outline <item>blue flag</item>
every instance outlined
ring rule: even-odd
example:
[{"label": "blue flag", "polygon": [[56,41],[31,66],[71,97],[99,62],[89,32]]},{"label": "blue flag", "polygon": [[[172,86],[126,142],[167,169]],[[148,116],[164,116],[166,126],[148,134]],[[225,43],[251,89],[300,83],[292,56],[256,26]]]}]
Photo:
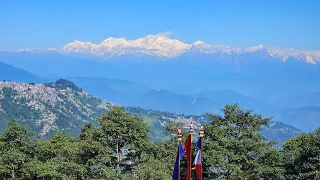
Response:
[{"label": "blue flag", "polygon": [[179,173],[180,175],[179,168],[179,162],[181,159],[184,153],[184,151],[181,141],[179,141],[179,150],[177,155],[175,164],[173,173],[172,178],[172,180],[179,180]]},{"label": "blue flag", "polygon": [[199,137],[195,144],[197,148],[197,150],[201,150],[201,138]]}]

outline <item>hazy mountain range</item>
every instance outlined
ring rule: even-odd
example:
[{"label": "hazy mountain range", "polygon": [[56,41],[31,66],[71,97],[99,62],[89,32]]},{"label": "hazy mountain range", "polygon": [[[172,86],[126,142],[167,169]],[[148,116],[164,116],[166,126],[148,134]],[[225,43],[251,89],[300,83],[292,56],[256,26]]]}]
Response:
[{"label": "hazy mountain range", "polygon": [[44,50],[38,49],[27,49],[16,52],[0,52],[0,60],[6,64],[0,63],[1,79],[22,82],[46,82],[62,78],[70,80],[74,82],[85,91],[102,99],[125,106],[132,106],[164,111],[187,114],[201,114],[207,112],[218,112],[225,104],[238,103],[244,108],[250,109],[299,128],[305,131],[313,130],[320,125],[320,121],[317,109],[320,105],[320,78],[319,51],[297,50],[265,47],[261,45],[245,49],[233,48],[228,46],[212,45],[200,41],[190,44],[158,34],[148,36],[134,40],[127,40],[123,38],[109,38],[98,44],[77,41],[69,43],[62,48]]},{"label": "hazy mountain range", "polygon": [[[59,81],[43,84],[33,84],[10,82],[0,82],[0,131],[4,130],[8,122],[13,118],[25,125],[40,137],[47,137],[58,131],[72,135],[78,135],[82,127],[87,123],[97,124],[96,118],[100,117],[102,113],[106,113],[112,104],[90,95],[69,81],[60,79]],[[134,115],[140,115],[143,119],[150,127],[150,131],[152,140],[160,140],[169,135],[164,132],[164,127],[171,122],[182,122],[187,127],[191,120],[195,125],[195,129],[201,123],[209,123],[210,121],[207,115],[179,115],[177,114],[131,107],[126,109]],[[278,146],[289,139],[300,134],[300,130],[285,124],[273,121],[267,126],[265,126],[261,132],[268,140],[272,140],[278,142]]]}]

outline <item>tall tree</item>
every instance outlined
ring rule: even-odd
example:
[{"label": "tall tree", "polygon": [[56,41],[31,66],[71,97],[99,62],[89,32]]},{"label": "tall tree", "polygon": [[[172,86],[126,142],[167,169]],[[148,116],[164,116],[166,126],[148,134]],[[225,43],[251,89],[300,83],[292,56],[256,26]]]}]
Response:
[{"label": "tall tree", "polygon": [[0,134],[0,179],[5,179],[9,178],[14,179],[20,178],[22,173],[22,168],[24,164],[32,160],[34,156],[34,144],[31,139],[32,133],[29,132],[26,127],[19,125],[16,120],[12,120],[8,125],[8,130],[7,128],[1,136]]},{"label": "tall tree", "polygon": [[104,144],[110,147],[112,152],[111,157],[110,165],[113,169],[113,170],[119,174],[126,173],[132,173],[132,166],[135,164],[140,162],[141,156],[146,149],[148,145],[149,141],[149,129],[140,117],[136,116],[131,116],[123,107],[113,106],[109,112],[105,114],[98,120],[101,127],[98,131],[98,140]]},{"label": "tall tree", "polygon": [[[147,147],[147,151],[142,155],[140,163],[134,166],[134,172],[137,179],[147,180],[150,179],[158,180],[163,179],[171,179],[175,160],[175,157],[177,153],[177,138],[176,136],[178,127],[182,127],[184,123],[170,123],[165,127],[166,133],[171,135],[168,139],[158,142],[154,142],[150,143]],[[180,171],[185,171],[182,167]]]},{"label": "tall tree", "polygon": [[284,144],[285,160],[286,179],[320,179],[320,127],[313,133],[306,133],[299,136],[288,141]]},{"label": "tall tree", "polygon": [[246,111],[241,109],[237,103],[233,105],[228,105],[222,110],[224,113],[224,117],[216,115],[209,114],[212,121],[210,125],[205,125],[205,139],[203,142],[203,175],[204,179],[222,178],[223,179],[281,179],[283,174],[282,161],[282,156],[281,152],[272,148],[273,143],[268,142],[258,133],[265,124],[266,126],[270,118],[262,118],[261,115],[253,114],[248,110]]},{"label": "tall tree", "polygon": [[114,176],[117,174],[110,168],[112,167],[107,165],[110,164],[110,156],[112,153],[112,149],[104,142],[98,141],[101,136],[98,131],[99,129],[95,127],[91,124],[87,124],[81,129],[81,133],[79,139],[79,148],[77,160],[78,163],[84,165],[87,171],[86,175],[86,179],[110,179],[110,176]]}]

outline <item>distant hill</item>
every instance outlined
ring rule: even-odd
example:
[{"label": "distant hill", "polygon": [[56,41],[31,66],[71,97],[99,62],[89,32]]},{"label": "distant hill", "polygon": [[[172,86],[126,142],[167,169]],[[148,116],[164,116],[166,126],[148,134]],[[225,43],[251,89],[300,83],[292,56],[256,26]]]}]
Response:
[{"label": "distant hill", "polygon": [[307,94],[290,97],[284,98],[278,99],[280,100],[273,102],[280,105],[284,108],[297,108],[307,106],[316,106],[320,107],[320,93],[309,93],[311,94]]},{"label": "distant hill", "polygon": [[278,121],[270,121],[267,127],[266,125],[260,132],[260,134],[264,136],[266,139],[271,140],[275,142],[277,142],[276,147],[281,148],[281,145],[287,141],[289,139],[297,136],[302,133],[301,130],[294,127]]},{"label": "distant hill", "polygon": [[31,83],[31,82],[35,83],[39,83],[44,82],[42,79],[33,74],[29,72],[4,63],[0,62],[0,80],[13,81],[18,82],[22,82]]},{"label": "distant hill", "polygon": [[159,91],[155,90],[151,90],[139,97],[136,105],[144,108],[157,110],[188,114],[201,114],[209,112],[218,112],[226,104],[231,104],[236,103],[240,104],[243,108],[259,110],[260,109],[267,109],[271,106],[269,104],[261,100],[257,99],[247,96],[242,95],[231,90],[211,91],[189,95],[183,95],[179,94],[166,90],[161,90]]},{"label": "distant hill", "polygon": [[150,89],[145,85],[144,85],[134,82],[123,80],[114,79],[106,78],[101,77],[101,78],[79,77],[76,77],[72,78],[65,78],[75,83],[85,91],[102,99],[119,104],[125,106],[133,106],[137,105],[135,102],[137,97],[148,91]]},{"label": "distant hill", "polygon": [[214,102],[216,106],[222,107],[226,104],[230,104],[237,103],[241,105],[241,107],[248,109],[266,109],[270,107],[270,105],[263,101],[252,97],[242,95],[234,91],[230,90],[221,90],[219,91],[209,91],[201,93],[199,93],[191,95],[193,97],[209,98],[210,99]]},{"label": "distant hill", "polygon": [[220,107],[215,107],[213,101],[207,98],[197,98],[179,94],[170,91],[164,90],[157,91],[155,90],[151,90],[146,93],[140,96],[136,104],[143,108],[152,109],[162,111],[166,111],[178,113],[195,114],[202,114],[206,112],[213,112],[216,108],[220,109],[218,108]]},{"label": "distant hill", "polygon": [[293,108],[287,108],[283,109],[271,110],[261,112],[263,115],[268,116],[272,116],[274,120],[282,122],[292,126],[297,127],[303,131],[313,131],[318,127],[320,127],[320,107],[314,106],[305,106],[307,107]]}]

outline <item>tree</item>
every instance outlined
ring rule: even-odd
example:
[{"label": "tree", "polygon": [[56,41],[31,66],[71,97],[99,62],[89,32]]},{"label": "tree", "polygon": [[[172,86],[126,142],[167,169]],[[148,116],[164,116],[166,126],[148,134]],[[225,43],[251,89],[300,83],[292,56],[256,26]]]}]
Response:
[{"label": "tree", "polygon": [[111,170],[111,167],[107,165],[110,164],[110,155],[112,154],[112,150],[106,143],[98,141],[101,136],[98,131],[99,129],[95,127],[91,124],[87,124],[81,129],[81,133],[79,139],[79,148],[77,160],[78,163],[84,165],[87,171],[86,175],[88,179],[110,179],[110,175],[115,174],[115,172]]},{"label": "tree", "polygon": [[33,161],[26,163],[23,168],[24,176],[27,179],[52,179],[61,178],[65,179],[66,177],[74,179],[84,179],[86,174],[86,168],[81,164],[76,162],[79,149],[79,144],[76,139],[67,135],[61,133],[57,133],[50,139],[37,142],[35,150],[36,154],[36,158],[33,159]]},{"label": "tree", "polygon": [[205,126],[205,138],[203,146],[203,166],[204,178],[211,179],[215,178],[228,179],[281,179],[283,174],[282,161],[282,153],[279,151],[272,148],[273,143],[264,141],[266,140],[260,135],[258,133],[265,124],[266,126],[270,118],[262,118],[261,115],[254,114],[250,111],[245,111],[240,108],[238,104],[228,105],[222,110],[224,113],[224,117],[216,115],[209,114],[212,121],[211,124]]},{"label": "tree", "polygon": [[8,127],[0,137],[0,179],[5,179],[9,178],[14,179],[21,177],[23,164],[29,162],[34,156],[34,144],[31,139],[32,134],[28,131],[26,127],[18,125],[17,120],[13,120],[9,122]]},{"label": "tree", "polygon": [[126,173],[132,173],[132,165],[139,163],[141,158],[142,153],[145,152],[147,146],[149,142],[149,129],[140,117],[136,116],[132,116],[121,107],[113,106],[109,112],[105,114],[98,120],[101,127],[98,131],[97,140],[103,144],[111,148],[112,153],[110,154],[111,158],[110,165],[113,169],[113,170],[119,174]]},{"label": "tree", "polygon": [[[157,180],[160,179],[171,179],[172,174],[176,156],[177,154],[177,135],[176,137],[178,127],[183,127],[184,123],[178,122],[176,123],[171,123],[167,125],[165,129],[167,134],[171,135],[168,139],[158,142],[154,142],[150,143],[145,154],[141,158],[142,162],[134,166],[134,172],[136,176],[134,176],[138,179],[146,180],[151,179]],[[187,171],[185,167],[187,163],[184,157],[181,162],[181,179],[184,179],[185,174],[183,172]],[[184,136],[184,140],[185,138],[188,136]]]},{"label": "tree", "polygon": [[320,179],[320,127],[313,133],[304,133],[299,136],[288,141],[284,144],[285,160],[285,173],[287,179]]},{"label": "tree", "polygon": [[172,169],[172,165],[167,163],[160,159],[162,158],[157,159],[155,158],[151,155],[147,155],[145,158],[147,159],[141,163],[140,163],[135,166],[134,167],[134,171],[136,179],[143,180],[148,180],[152,179],[153,180],[157,180],[170,179],[171,177]]}]

